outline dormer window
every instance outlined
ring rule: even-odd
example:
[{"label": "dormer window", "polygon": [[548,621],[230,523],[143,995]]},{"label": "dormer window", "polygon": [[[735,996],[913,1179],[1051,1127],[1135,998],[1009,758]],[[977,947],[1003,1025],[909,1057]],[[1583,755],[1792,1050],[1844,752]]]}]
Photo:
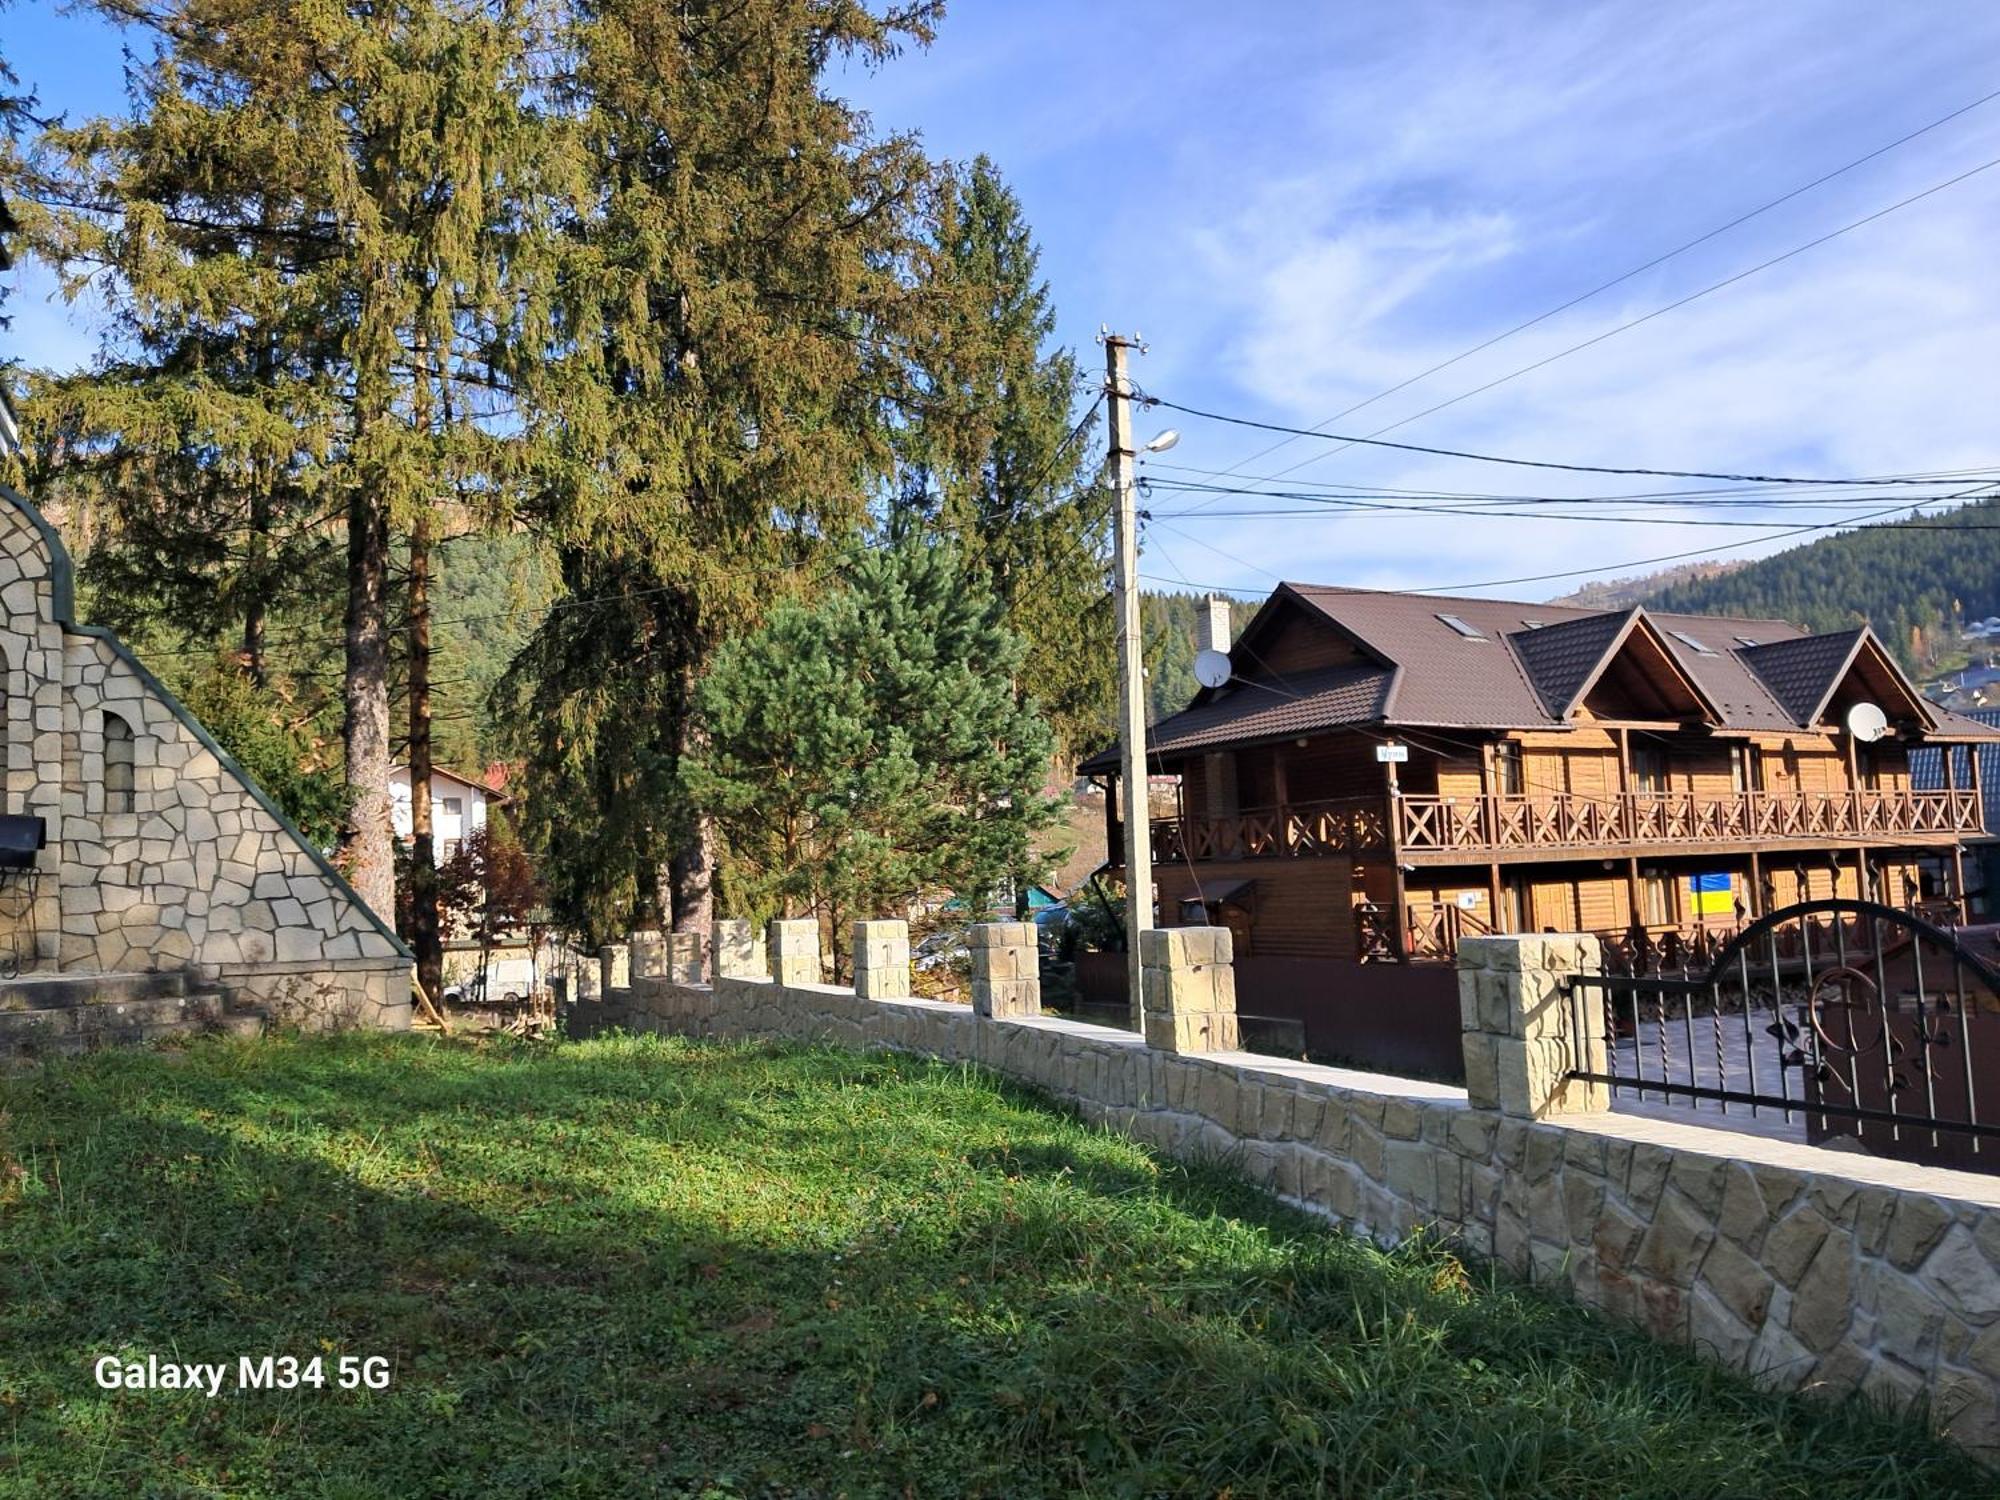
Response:
[{"label": "dormer window", "polygon": [[1462,618],[1452,614],[1439,613],[1434,617],[1462,637],[1470,640],[1483,641],[1488,639],[1483,633]]}]

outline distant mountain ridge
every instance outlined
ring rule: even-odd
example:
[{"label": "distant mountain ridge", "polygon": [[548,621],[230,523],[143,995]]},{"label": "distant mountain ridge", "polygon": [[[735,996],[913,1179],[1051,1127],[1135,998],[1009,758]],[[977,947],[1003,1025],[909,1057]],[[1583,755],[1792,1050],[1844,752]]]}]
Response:
[{"label": "distant mountain ridge", "polygon": [[1780,618],[1820,633],[1868,623],[1907,666],[1923,667],[1942,642],[1955,639],[1961,623],[2000,614],[2000,497],[1932,514],[1865,526],[1812,541],[1766,558],[1735,565],[1695,565],[1702,573],[1685,568],[1588,587],[1558,601],[1611,609],[1640,604],[1664,612]]},{"label": "distant mountain ridge", "polygon": [[1714,578],[1747,566],[1741,561],[1710,561],[1688,563],[1653,573],[1628,576],[1586,585],[1549,602],[1601,610],[1622,609],[1649,602],[1667,588]]}]

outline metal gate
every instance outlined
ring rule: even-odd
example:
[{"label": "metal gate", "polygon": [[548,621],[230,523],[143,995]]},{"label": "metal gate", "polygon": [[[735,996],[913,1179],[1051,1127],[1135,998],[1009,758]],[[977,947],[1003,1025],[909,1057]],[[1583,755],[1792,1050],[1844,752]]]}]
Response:
[{"label": "metal gate", "polygon": [[1575,1035],[1602,1034],[1606,1071],[1572,1070],[1572,1076],[1604,1084],[1618,1097],[1686,1106],[1701,1123],[1724,1124],[1743,1119],[1803,1123],[1809,1141],[1849,1135],[1879,1154],[2000,1171],[2000,1102],[2000,952],[1980,952],[1967,936],[1879,903],[1840,899],[1803,903],[1772,913],[1674,970],[1575,976],[1569,989]]}]

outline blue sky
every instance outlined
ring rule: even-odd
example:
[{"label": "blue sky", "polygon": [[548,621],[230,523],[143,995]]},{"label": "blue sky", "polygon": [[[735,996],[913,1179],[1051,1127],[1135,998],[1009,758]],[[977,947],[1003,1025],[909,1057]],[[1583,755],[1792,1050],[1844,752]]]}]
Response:
[{"label": "blue sky", "polygon": [[[1097,326],[1142,331],[1152,347],[1134,370],[1144,388],[1187,405],[1308,426],[1992,91],[2000,8],[1984,3],[1530,3],[1478,0],[1220,6],[1116,0],[961,0],[930,49],[840,80],[883,129],[915,129],[940,156],[992,155],[1025,201],[1061,313],[1061,336],[1094,362]],[[1615,466],[1858,475],[2000,466],[2000,277],[1992,273],[1999,167],[1717,293],[1387,434],[1421,444]],[[1277,576],[1378,587],[1431,587],[1583,567],[1614,576],[1633,560],[1714,545],[1753,555],[1761,529],[1701,527],[1709,511],[1638,524],[1349,514],[1255,519],[1192,515],[1189,497],[1154,492],[1146,573],[1259,591]],[[1341,420],[1336,431],[1368,433],[1666,304],[2000,155],[1998,100],[1578,307]],[[1267,475],[1313,459],[1282,482],[1570,495],[1670,486],[1545,475],[1303,440],[1254,458],[1272,436],[1154,412],[1141,427],[1179,426],[1184,441],[1159,464]],[[118,104],[117,39],[94,24],[33,3],[4,14],[7,52],[51,107],[82,113]],[[12,337],[23,358],[68,364],[88,355],[89,335],[28,274]],[[1532,599],[1574,586],[1553,580],[1492,590]],[[1784,511],[1771,529],[1843,513]]]}]

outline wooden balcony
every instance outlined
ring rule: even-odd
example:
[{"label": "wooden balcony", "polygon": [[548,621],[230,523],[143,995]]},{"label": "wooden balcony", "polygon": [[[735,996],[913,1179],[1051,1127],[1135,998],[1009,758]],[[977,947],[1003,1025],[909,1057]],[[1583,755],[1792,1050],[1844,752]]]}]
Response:
[{"label": "wooden balcony", "polygon": [[[1859,790],[1789,795],[1757,791],[1719,796],[1690,793],[1449,797],[1408,795],[1396,799],[1396,848],[1429,864],[1448,862],[1439,856],[1476,858],[1679,847],[1697,853],[1704,846],[1760,848],[1893,839],[1943,843],[1984,833],[1978,793],[1961,791]],[[1225,817],[1154,820],[1156,858],[1198,860],[1335,855],[1380,851],[1389,848],[1387,801],[1360,797],[1255,809]]]},{"label": "wooden balcony", "polygon": [[1388,848],[1386,803],[1381,796],[1306,802],[1249,810],[1227,817],[1154,819],[1151,826],[1155,860],[1198,860],[1345,855]]}]

